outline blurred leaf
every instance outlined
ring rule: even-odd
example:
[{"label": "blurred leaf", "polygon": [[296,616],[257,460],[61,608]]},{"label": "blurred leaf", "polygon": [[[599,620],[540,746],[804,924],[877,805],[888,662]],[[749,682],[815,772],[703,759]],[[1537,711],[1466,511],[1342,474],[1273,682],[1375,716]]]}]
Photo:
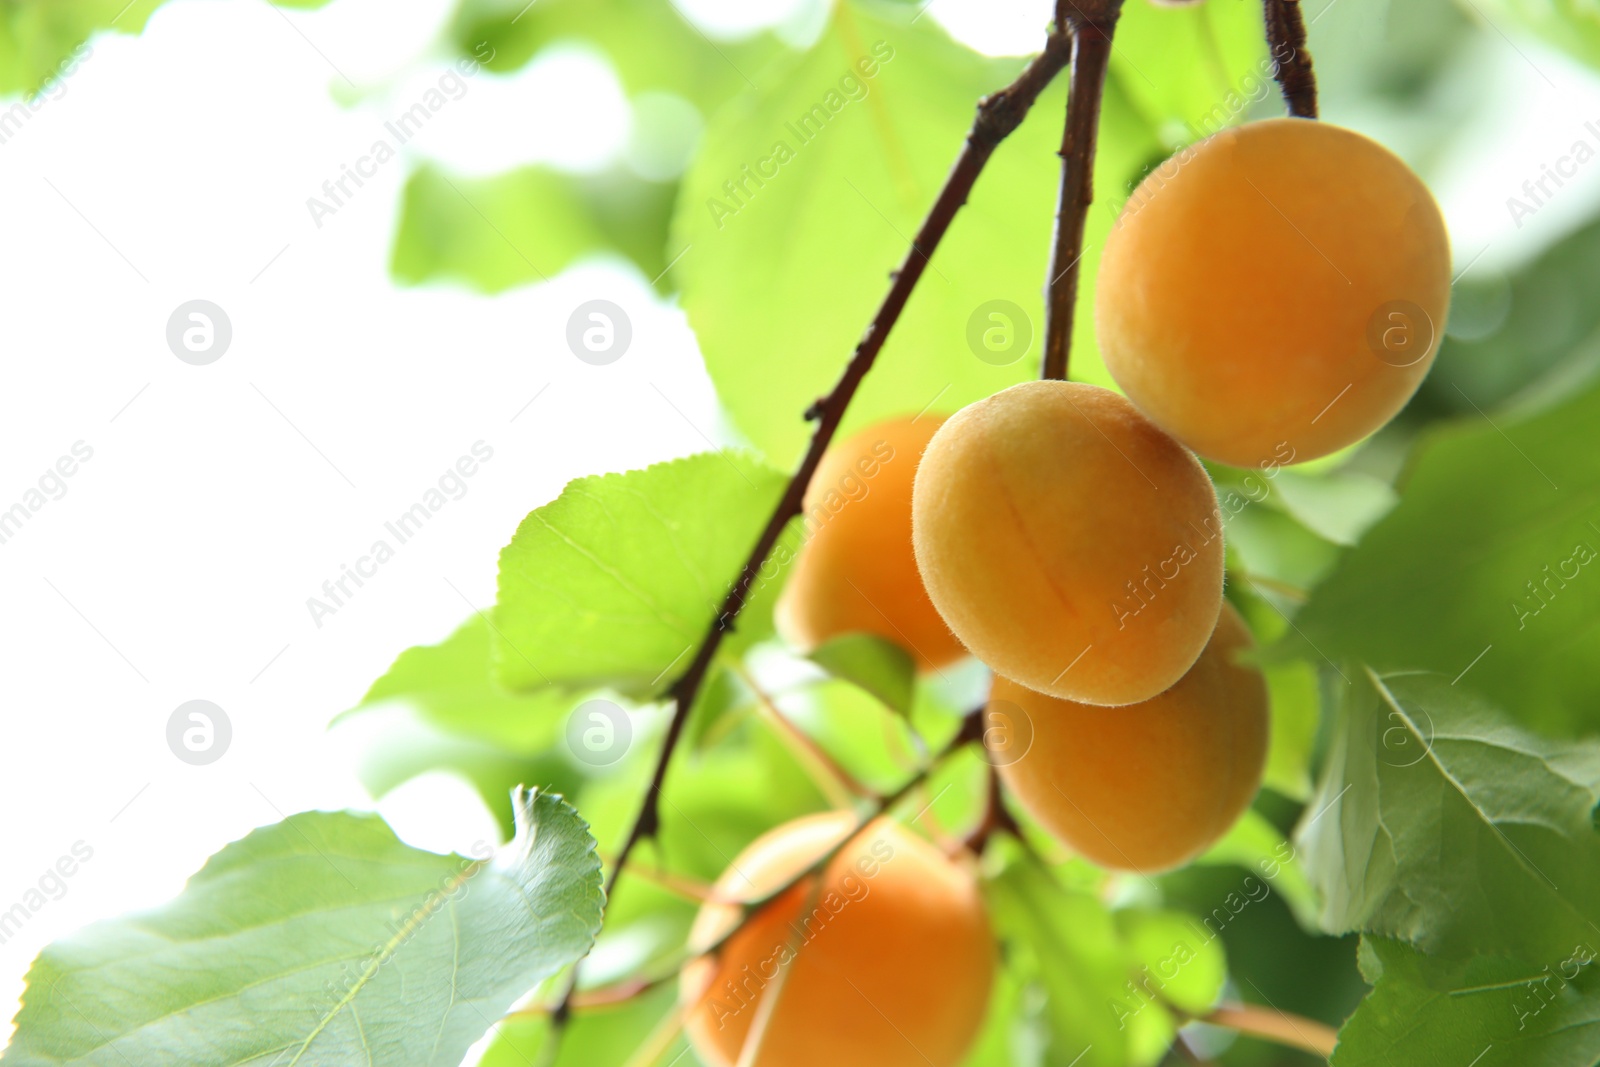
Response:
[{"label": "blurred leaf", "polygon": [[1280,470],[1273,479],[1274,499],[1283,509],[1313,532],[1334,544],[1345,546],[1356,544],[1363,533],[1393,508],[1399,498],[1392,487],[1376,477],[1355,471],[1333,471],[1313,476],[1290,470]]},{"label": "blurred leaf", "polygon": [[1007,965],[1022,982],[1042,990],[1043,1063],[1051,1067],[1141,1067],[1161,1061],[1177,1029],[1164,997],[1186,1006],[1210,1007],[1220,992],[1226,967],[1220,942],[1192,918],[1171,912],[1133,908],[1113,913],[1094,895],[1064,888],[1034,862],[1024,858],[987,883],[993,921],[1007,951]]},{"label": "blurred leaf", "polygon": [[31,968],[16,1036],[3,1061],[15,1065],[237,1064],[294,1058],[323,1065],[437,1065],[458,1063],[471,1044],[530,987],[586,953],[600,924],[603,898],[594,843],[583,820],[558,795],[522,796],[521,832],[501,858],[491,863],[409,849],[375,816],[310,812],[253,832],[214,856],[170,905],[133,917],[99,923],[48,947]]},{"label": "blurred leaf", "polygon": [[491,675],[491,633],[487,617],[475,615],[439,644],[412,647],[401,653],[389,670],[373,684],[360,703],[335,722],[377,706],[399,701],[419,711],[426,720],[453,735],[477,739],[511,752],[529,755],[551,747],[559,737],[567,715],[580,699],[577,693],[552,687],[537,689],[525,694],[513,693],[496,684]]},{"label": "blurred leaf", "polygon": [[[1263,815],[1253,809],[1247,811],[1226,836],[1194,862],[1204,865],[1233,865],[1244,869],[1253,877],[1281,896],[1298,920],[1309,929],[1315,929],[1320,902],[1300,863],[1297,851]],[[1254,899],[1255,888],[1248,884],[1242,886],[1245,896]]]},{"label": "blurred leaf", "polygon": [[1600,413],[1600,390],[1592,390],[1555,409],[1525,420],[1474,416],[1434,433],[1419,447],[1396,508],[1347,553],[1295,620],[1305,639],[1326,656],[1356,658],[1381,671],[1433,670],[1483,691],[1531,727],[1569,731],[1600,728],[1600,675],[1591,667],[1600,657],[1600,629],[1593,626],[1596,598],[1600,593],[1600,533],[1593,504],[1600,495],[1600,451],[1591,444]]},{"label": "blurred leaf", "polygon": [[593,45],[605,54],[629,96],[648,89],[675,93],[708,112],[734,93],[745,89],[772,57],[787,51],[772,35],[763,34],[740,41],[712,41],[666,0],[508,0],[460,0],[448,32],[462,54],[473,54],[485,42],[494,50],[488,69],[505,72],[520,68],[544,48],[555,42],[577,41]]},{"label": "blurred leaf", "polygon": [[1600,937],[1600,840],[1590,816],[1600,795],[1600,743],[1552,744],[1512,726],[1480,699],[1436,677],[1355,675],[1328,763],[1327,774],[1298,834],[1304,864],[1324,899],[1323,924],[1332,931],[1353,930],[1401,939],[1431,952],[1501,951],[1552,959],[1580,941]]},{"label": "blurred leaf", "polygon": [[[981,58],[954,42],[911,7],[893,9],[859,0],[837,4],[828,27],[813,49],[756,80],[760,91],[743,94],[711,119],[700,155],[686,176],[674,223],[672,246],[690,248],[674,269],[717,392],[744,433],[773,460],[787,465],[810,434],[802,411],[835,382],[964,141],[978,98],[1010,82],[1021,63]],[[1035,374],[1039,349],[1043,283],[1057,186],[1062,94],[1059,86],[1036,105],[1037,114],[994,156],[852,404],[844,429],[929,405],[947,412]],[[1107,97],[1096,171],[1102,188],[1116,189],[1160,148],[1153,135],[1114,86]],[[1095,354],[1091,316],[1082,314],[1075,341],[1074,370],[1078,377],[1107,380]],[[1083,277],[1090,279],[1112,212],[1092,213]],[[1004,337],[1009,349],[992,350],[985,336]],[[1086,285],[1081,306],[1093,305]]]},{"label": "blurred leaf", "polygon": [[1536,36],[1551,46],[1562,50],[1593,67],[1600,67],[1600,12],[1590,0],[1461,0],[1471,15],[1490,22],[1496,32],[1505,32],[1502,27]]},{"label": "blurred leaf", "polygon": [[[16,93],[49,95],[49,82],[70,76],[78,65],[92,57],[92,46],[84,46],[91,34],[104,30],[138,35],[163,0],[8,0],[0,9],[0,96]],[[272,0],[278,7],[312,9],[325,5],[329,0]]]},{"label": "blurred leaf", "polygon": [[641,180],[619,171],[600,175],[574,175],[537,165],[482,179],[454,177],[433,166],[423,166],[409,177],[402,197],[401,215],[390,267],[397,280],[410,285],[450,278],[491,293],[553,276],[583,256],[611,251],[626,257],[648,278],[658,278],[667,266],[666,237],[676,186]]},{"label": "blurred leaf", "polygon": [[1268,687],[1271,718],[1266,769],[1263,778],[1264,785],[1294,799],[1303,800],[1311,793],[1311,768],[1312,752],[1321,715],[1322,699],[1320,679],[1317,667],[1303,659],[1262,664]]},{"label": "blurred leaf", "polygon": [[1541,257],[1508,280],[1469,273],[1452,297],[1451,332],[1470,332],[1470,337],[1447,337],[1414,405],[1423,405],[1443,413],[1478,415],[1481,409],[1490,411],[1569,364],[1579,364],[1577,369],[1592,374],[1600,338],[1600,307],[1591,297],[1600,282],[1600,222],[1592,222],[1553,245]]},{"label": "blurred leaf", "polygon": [[873,634],[852,633],[833,638],[811,653],[809,658],[838,678],[851,682],[875,696],[891,709],[902,716],[910,716],[915,682],[915,665],[910,655],[896,644]]},{"label": "blurred leaf", "polygon": [[1264,25],[1259,5],[1244,3],[1200,3],[1182,7],[1165,7],[1150,3],[1129,3],[1123,8],[1111,61],[1112,77],[1152,127],[1160,131],[1170,148],[1179,146],[1244,120],[1252,104],[1277,94],[1266,52]]},{"label": "blurred leaf", "polygon": [[[712,623],[786,485],[787,477],[738,453],[705,453],[635,471],[582,478],[569,483],[557,499],[531,512],[501,554],[494,627],[497,677],[514,689],[531,689],[551,685],[605,685],[633,695],[653,695],[673,670],[687,665]],[[726,645],[732,652],[771,632],[771,606],[781,582],[760,581]]]},{"label": "blurred leaf", "polygon": [[[669,984],[619,1005],[575,1011],[552,1059],[541,1058],[550,1031],[548,1017],[518,1017],[501,1023],[477,1067],[626,1067],[655,1028],[675,1010],[676,990]],[[658,1062],[688,1065],[690,1060],[676,1059],[684,1045],[681,1038],[675,1039]]]},{"label": "blurred leaf", "polygon": [[1374,989],[1340,1032],[1339,1045],[1331,1061],[1333,1067],[1388,1067],[1393,1064],[1470,1064],[1475,1067],[1589,1067],[1600,1059],[1600,971],[1592,965],[1596,955],[1592,939],[1538,965],[1485,954],[1457,960],[1430,958],[1403,944],[1369,937],[1363,941],[1363,954]]}]

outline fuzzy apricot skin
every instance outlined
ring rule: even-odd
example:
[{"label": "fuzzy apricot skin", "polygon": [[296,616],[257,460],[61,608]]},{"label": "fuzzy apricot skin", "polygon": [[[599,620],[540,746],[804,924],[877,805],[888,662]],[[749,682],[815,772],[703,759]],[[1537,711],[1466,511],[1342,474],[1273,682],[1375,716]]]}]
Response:
[{"label": "fuzzy apricot skin", "polygon": [[[710,954],[694,958],[682,971],[680,992],[685,1030],[698,1056],[711,1067],[734,1067],[757,1016],[771,1010],[752,1067],[810,1067],[859,1063],[885,1067],[953,1067],[961,1061],[985,1018],[995,965],[995,947],[978,888],[969,871],[888,819],[877,819],[848,841],[816,877],[803,879],[764,908]],[[717,898],[701,907],[689,943],[701,950],[718,943],[737,922],[741,908],[724,900],[759,901],[774,893],[852,833],[856,820],[849,812],[831,812],[797,819],[763,835],[742,852],[716,884]],[[765,997],[778,997],[769,1010]]]},{"label": "fuzzy apricot skin", "polygon": [[813,476],[804,500],[806,529],[813,531],[801,550],[777,607],[776,622],[784,640],[808,652],[834,637],[853,632],[873,633],[902,647],[925,672],[947,665],[966,653],[930,602],[916,567],[911,544],[911,499],[915,473],[922,451],[945,419],[926,413],[918,418],[888,420],[863,430],[828,449]]},{"label": "fuzzy apricot skin", "polygon": [[924,585],[950,628],[993,671],[1051,696],[1103,705],[1129,704],[1148,699],[1176,682],[1197,658],[1212,633],[1222,600],[1223,560],[1222,522],[1213,486],[1198,460],[1140,414],[1125,398],[1098,386],[1039,380],[1012,387],[957,412],[935,435],[918,470],[913,503],[913,542]]},{"label": "fuzzy apricot skin", "polygon": [[1181,866],[1219,839],[1250,804],[1262,779],[1269,735],[1268,693],[1261,671],[1238,661],[1239,654],[1254,647],[1249,631],[1233,606],[1225,605],[1212,640],[1189,673],[1172,688],[1139,706],[1105,708],[1051,699],[997,676],[987,711],[988,724],[1013,739],[1031,729],[1031,743],[1014,762],[1001,764],[998,772],[1010,792],[1052,835],[1092,862],[1111,869],[1153,873]]},{"label": "fuzzy apricot skin", "polygon": [[1360,134],[1315,120],[1291,118],[1255,122],[1218,133],[1184,150],[1150,174],[1132,195],[1104,248],[1096,286],[1097,335],[1105,364],[1126,395],[1155,422],[1202,456],[1241,467],[1313,459],[1356,442],[1387,423],[1407,403],[1430,368],[1449,314],[1450,262],[1449,238],[1437,204],[1424,184],[1397,156]]}]

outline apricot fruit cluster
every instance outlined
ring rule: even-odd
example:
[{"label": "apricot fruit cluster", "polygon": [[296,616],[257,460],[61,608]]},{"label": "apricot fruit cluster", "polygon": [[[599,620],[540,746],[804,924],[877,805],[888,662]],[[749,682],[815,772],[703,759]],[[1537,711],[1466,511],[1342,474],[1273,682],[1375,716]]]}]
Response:
[{"label": "apricot fruit cluster", "polygon": [[[794,820],[761,836],[734,860],[697,916],[689,940],[697,955],[680,972],[680,995],[686,1032],[699,1057],[713,1067],[810,1067],[859,1063],[887,1067],[956,1067],[983,1024],[995,967],[995,945],[975,880],[967,870],[918,837],[883,817],[858,830],[853,813],[829,812]],[[761,905],[746,916],[745,905]]]}]

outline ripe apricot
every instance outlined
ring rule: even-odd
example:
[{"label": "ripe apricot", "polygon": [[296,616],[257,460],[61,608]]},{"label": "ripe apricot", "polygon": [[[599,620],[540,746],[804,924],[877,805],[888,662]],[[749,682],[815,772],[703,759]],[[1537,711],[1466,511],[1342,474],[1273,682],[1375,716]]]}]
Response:
[{"label": "ripe apricot", "polygon": [[1193,663],[1212,633],[1222,599],[1223,559],[1221,518],[1211,481],[1195,457],[1142,416],[1125,398],[1095,385],[1037,380],[1012,387],[955,413],[933,438],[917,473],[913,504],[913,543],[922,578],[934,603],[959,640],[996,672],[1048,695],[1102,705],[1129,704],[1148,699],[1176,682]]},{"label": "ripe apricot", "polygon": [[[1154,872],[1179,866],[1218,840],[1249,805],[1262,779],[1269,731],[1268,694],[1263,675],[1252,665],[1238,663],[1238,654],[1254,646],[1248,629],[1232,605],[1225,605],[1210,643],[1192,669],[1174,687],[1139,705],[1110,709],[1050,698],[996,676],[987,713],[991,724],[1002,725],[1014,736],[1031,727],[1032,742],[1014,761],[998,767],[1003,781],[1022,806],[1057,838],[1094,863],[1113,869]],[[1025,722],[1000,722],[1001,716]]]},{"label": "ripe apricot", "polygon": [[[830,812],[794,820],[761,836],[738,857],[715,885],[719,898],[702,906],[689,941],[704,953],[685,966],[680,979],[686,1033],[702,1060],[713,1067],[733,1067],[757,1018],[766,1017],[753,1067],[809,1067],[860,1063],[889,1067],[952,1067],[960,1061],[984,1020],[995,963],[992,937],[974,877],[929,844],[886,819],[877,819],[852,837],[856,819],[849,812]],[[848,838],[819,874],[803,878],[754,914],[734,933],[742,908],[726,901],[756,902],[772,895]]]},{"label": "ripe apricot", "polygon": [[1317,121],[1294,118],[1262,121],[1223,131],[1186,149],[1147,176],[1131,197],[1103,250],[1096,295],[1097,336],[1106,365],[1122,389],[1153,421],[1203,456],[1238,466],[1304,461],[1336,451],[1381,427],[1403,407],[1429,370],[1446,322],[1450,282],[1450,244],[1439,209],[1423,182],[1396,156],[1361,134]]},{"label": "ripe apricot", "polygon": [[876,424],[829,448],[808,486],[804,503],[806,528],[809,532],[777,607],[777,626],[785,639],[807,651],[838,635],[855,632],[873,633],[899,645],[925,670],[944,666],[966,653],[927,598],[911,548],[911,500],[915,472],[924,448],[945,419],[927,413],[915,419],[895,419]]}]

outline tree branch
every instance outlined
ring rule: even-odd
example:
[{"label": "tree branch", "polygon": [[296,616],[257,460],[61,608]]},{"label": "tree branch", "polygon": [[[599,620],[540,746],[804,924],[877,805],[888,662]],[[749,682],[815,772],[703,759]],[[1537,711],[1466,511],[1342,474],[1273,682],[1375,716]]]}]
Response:
[{"label": "tree branch", "polygon": [[1062,171],[1054,238],[1047,289],[1045,336],[1041,376],[1046,379],[1067,379],[1085,223],[1093,197],[1093,171],[1101,107],[1113,36],[1124,0],[1058,0],[1057,32],[1065,28],[1072,43],[1071,73],[1065,126],[1060,152]]},{"label": "tree branch", "polygon": [[1264,0],[1264,12],[1267,38],[1274,63],[1274,76],[1279,83],[1286,104],[1292,116],[1314,119],[1318,117],[1317,89],[1312,58],[1306,47],[1306,31],[1299,0]]},{"label": "tree branch", "polygon": [[[817,423],[805,454],[689,665],[666,690],[673,702],[673,712],[641,806],[609,872],[605,888],[609,898],[636,845],[658,832],[660,791],[687,720],[723,640],[743,608],[759,572],[788,523],[802,512],[804,493],[853,396],[881,350],[933,254],[996,147],[1018,127],[1036,99],[1066,65],[1071,54],[1068,40],[1057,31],[1011,85],[982,99],[964,145],[877,312],[863,334],[836,386],[806,411],[806,418]],[[578,969],[575,965],[551,1020],[559,1030],[569,1014]]]}]

